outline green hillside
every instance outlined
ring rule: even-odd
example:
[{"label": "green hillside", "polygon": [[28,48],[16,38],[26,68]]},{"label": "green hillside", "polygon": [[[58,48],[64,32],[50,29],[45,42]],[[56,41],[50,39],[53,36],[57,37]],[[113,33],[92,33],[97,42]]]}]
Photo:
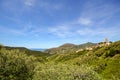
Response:
[{"label": "green hillside", "polygon": [[99,47],[95,48],[92,50],[85,50],[77,52],[76,53],[73,49],[74,44],[73,47],[71,44],[68,46],[72,46],[67,52],[55,54],[49,55],[51,54],[47,54],[40,52],[32,51],[25,48],[19,49],[21,48],[16,48],[5,47],[1,45],[0,46],[0,80],[120,80],[120,57],[120,41],[118,41],[102,47]]},{"label": "green hillside", "polygon": [[88,50],[81,51],[77,53],[74,52],[73,54],[73,52],[64,54],[56,54],[50,57],[49,58],[50,61],[53,61],[57,63],[58,64],[60,63],[69,64],[81,66],[82,65],[86,65],[93,68],[95,72],[96,72],[101,75],[104,79],[108,80],[112,79],[110,80],[119,80],[120,78],[120,69],[119,71],[120,63],[120,41],[117,41],[117,42],[110,44],[112,45],[101,47],[99,47],[91,51],[86,51]]}]

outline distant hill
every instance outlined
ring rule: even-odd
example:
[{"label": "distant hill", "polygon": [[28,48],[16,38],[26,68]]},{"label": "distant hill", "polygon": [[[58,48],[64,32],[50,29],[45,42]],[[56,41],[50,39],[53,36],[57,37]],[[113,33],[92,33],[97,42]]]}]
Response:
[{"label": "distant hill", "polygon": [[75,47],[77,45],[69,43],[66,43],[60,46],[55,48],[51,48],[44,51],[46,53],[52,54],[63,53]]},{"label": "distant hill", "polygon": [[89,47],[97,44],[95,43],[88,42],[83,44],[77,45],[71,43],[67,43],[55,48],[51,48],[44,51],[46,53],[53,54],[64,53],[74,51],[79,49],[83,49],[87,47]]},{"label": "distant hill", "polygon": [[77,49],[85,49],[87,47],[95,46],[97,43],[86,42],[88,43],[81,44],[76,46]]},{"label": "distant hill", "polygon": [[58,47],[61,48],[68,48],[75,47],[77,45],[70,43],[66,43]]},{"label": "distant hill", "polygon": [[24,47],[16,47],[4,46],[4,48],[6,48],[8,50],[14,49],[25,50],[30,50]]},{"label": "distant hill", "polygon": [[27,49],[29,48],[21,47],[15,47],[3,46],[6,50],[10,50],[17,49],[20,51],[25,52],[25,54],[30,55],[32,55],[38,57],[44,57],[49,55],[49,54],[39,51],[33,50]]},{"label": "distant hill", "polygon": [[31,48],[30,50],[38,51],[42,51],[42,52],[46,50],[47,49],[39,48]]}]

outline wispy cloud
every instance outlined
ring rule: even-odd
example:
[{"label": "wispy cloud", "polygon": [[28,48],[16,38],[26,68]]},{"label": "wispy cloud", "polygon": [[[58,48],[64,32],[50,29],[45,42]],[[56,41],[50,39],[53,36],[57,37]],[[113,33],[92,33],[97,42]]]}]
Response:
[{"label": "wispy cloud", "polygon": [[61,9],[63,5],[59,3],[45,2],[47,1],[41,0],[37,3],[39,5],[37,6],[41,6],[40,7],[48,10],[49,9],[57,10]]},{"label": "wispy cloud", "polygon": [[118,35],[120,30],[117,29],[117,27],[113,27],[109,28],[105,28],[107,29],[103,28],[95,28],[97,29],[86,28],[77,30],[77,33],[82,36],[112,36],[110,37],[115,36],[117,36]]},{"label": "wispy cloud", "polygon": [[63,5],[59,3],[54,3],[43,0],[38,0],[40,1],[36,0],[23,0],[24,5],[28,6],[29,7],[38,7],[48,11],[49,10],[53,10],[51,11],[56,10],[57,10],[61,9]]},{"label": "wispy cloud", "polygon": [[11,17],[12,16],[2,15],[2,17],[4,17],[6,19],[15,23],[20,23],[20,24],[24,22],[19,19],[13,16]]},{"label": "wispy cloud", "polygon": [[42,31],[42,29],[33,25],[33,24],[29,22],[30,23],[26,23],[26,25],[22,26],[23,25],[19,26],[21,27],[11,28],[11,26],[0,26],[0,31],[1,29],[0,33],[10,34],[20,36],[31,36],[29,35],[35,36],[39,36],[39,35]]},{"label": "wispy cloud", "polygon": [[24,4],[27,6],[31,6],[30,7],[35,5],[35,0],[24,0]]},{"label": "wispy cloud", "polygon": [[85,18],[79,18],[78,21],[79,24],[84,25],[91,25],[92,24],[92,20]]},{"label": "wispy cloud", "polygon": [[[108,17],[106,16],[108,15],[104,16],[105,18],[101,20],[96,21],[98,22],[94,21],[94,23],[91,19],[87,18],[81,18],[81,17],[77,19],[71,23],[67,23],[63,26],[59,26],[53,27],[49,30],[51,33],[60,37],[64,37],[75,36],[89,36],[91,37],[96,36],[111,37],[118,36],[120,34],[120,30],[118,29],[120,26],[118,22],[115,22],[117,23],[109,26],[104,27],[102,27],[106,25],[105,22],[108,21],[109,21],[109,19],[116,13],[113,13],[113,15],[111,15]],[[97,19],[97,18],[98,17],[94,18]],[[84,24],[85,26],[85,27],[83,26]],[[98,19],[100,19],[99,17]],[[92,27],[91,25],[92,23]],[[88,27],[89,26],[91,27]]]},{"label": "wispy cloud", "polygon": [[22,31],[18,29],[9,28],[4,26],[0,26],[0,30],[2,30],[0,32],[3,33],[7,34],[20,35],[24,35],[26,34]]},{"label": "wispy cloud", "polygon": [[16,15],[20,16],[17,14],[22,14],[20,15],[25,14],[26,14],[27,11],[34,11],[35,13],[39,13],[42,11],[40,10],[47,12],[48,14],[53,12],[57,10],[61,10],[63,8],[63,4],[59,3],[52,3],[51,1],[39,0],[18,0],[20,1],[16,0],[4,0],[6,1],[2,1],[1,4],[1,5],[4,9],[5,10],[9,12],[10,13],[14,14],[15,17],[15,15],[18,16]]},{"label": "wispy cloud", "polygon": [[[107,36],[119,34],[119,30],[115,30],[118,29],[113,27],[116,25],[109,26],[105,26],[108,28],[101,28],[106,25],[106,22],[109,22],[110,24],[109,20],[112,20],[116,13],[120,12],[120,8],[108,3],[103,4],[102,1],[94,2],[92,2],[96,0],[90,0],[92,1],[87,0],[85,4],[83,4],[82,9],[80,12],[80,14],[75,20],[71,20],[67,23],[62,24],[55,26],[54,24],[53,27],[49,27],[48,30],[45,27],[43,31],[43,32],[47,33],[48,32],[59,37],[63,37],[76,36],[74,35],[80,36],[78,35],[83,36],[88,35],[92,36],[97,35],[109,35]],[[48,1],[42,0],[22,0],[22,3],[23,4],[31,8],[32,7],[37,7],[35,8],[37,12],[42,9],[46,11],[51,14],[53,10],[59,10],[63,8],[64,7],[63,4],[57,3],[53,3]],[[26,34],[30,34],[38,36],[41,32],[41,27],[40,29],[38,25],[35,26],[32,24],[27,23],[26,25],[25,23],[21,30],[8,28],[0,27],[2,29],[8,32],[16,34],[20,34],[24,35]],[[17,4],[13,6],[12,6],[14,1],[16,0],[12,0],[12,2],[8,1],[6,4],[6,9],[9,9],[10,5],[12,7],[14,7],[13,11],[18,10],[20,6],[18,5],[19,3],[14,2]],[[10,17],[6,17],[10,20],[17,22],[19,22],[19,19],[15,18],[17,19]],[[22,4],[23,7],[22,8],[24,9],[23,11],[26,11],[26,6],[25,8]],[[22,11],[22,9],[21,8],[20,11],[21,13]],[[116,24],[119,24],[117,21]],[[16,15],[19,13],[15,13]],[[39,7],[40,9],[36,8]],[[24,14],[26,14],[25,12]]]},{"label": "wispy cloud", "polygon": [[62,38],[66,38],[76,36],[87,36],[92,37],[96,36],[101,37],[99,36],[106,37],[111,37],[118,36],[120,32],[120,30],[118,28],[119,26],[112,27],[106,28],[106,29],[102,27],[96,28],[92,29],[94,28],[86,27],[82,27],[72,30],[72,28],[70,28],[74,26],[69,26],[70,27],[66,26],[60,26],[58,27],[53,27],[49,29],[49,31],[50,33]]},{"label": "wispy cloud", "polygon": [[94,23],[96,24],[94,25],[99,25],[104,24],[111,19],[113,18],[111,17],[114,17],[116,13],[120,12],[120,8],[115,5],[116,4],[111,4],[109,1],[105,3],[104,1],[104,4],[102,0],[100,1],[90,0],[92,1],[86,1],[86,2],[83,7],[83,10],[80,15],[80,18],[90,19],[90,21],[89,20],[85,23],[89,23],[91,21]]},{"label": "wispy cloud", "polygon": [[48,29],[50,33],[51,33],[60,37],[64,37],[64,39],[67,35],[67,37],[72,36],[72,34],[70,26],[62,25],[63,26],[52,27]]}]

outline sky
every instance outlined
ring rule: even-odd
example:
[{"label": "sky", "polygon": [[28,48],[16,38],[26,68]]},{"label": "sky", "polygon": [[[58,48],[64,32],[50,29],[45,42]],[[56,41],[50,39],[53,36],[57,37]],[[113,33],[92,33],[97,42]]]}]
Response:
[{"label": "sky", "polygon": [[32,48],[47,48],[56,47],[65,43],[69,43],[80,44],[88,42],[92,42],[96,43],[99,42],[104,41],[105,38],[107,38],[111,41],[116,41],[120,40],[120,0],[0,0],[0,44],[6,45],[9,46],[14,46]]}]

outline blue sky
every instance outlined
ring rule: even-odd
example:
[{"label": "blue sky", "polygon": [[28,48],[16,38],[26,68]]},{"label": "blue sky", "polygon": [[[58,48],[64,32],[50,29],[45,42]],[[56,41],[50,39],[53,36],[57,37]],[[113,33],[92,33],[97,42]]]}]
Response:
[{"label": "blue sky", "polygon": [[98,42],[103,41],[105,40],[103,39],[107,37],[110,41],[115,41],[120,40],[120,0],[0,0],[0,43],[4,45],[13,46],[21,46],[29,48],[46,48],[55,47],[65,43],[69,43],[80,44],[87,42]]}]

